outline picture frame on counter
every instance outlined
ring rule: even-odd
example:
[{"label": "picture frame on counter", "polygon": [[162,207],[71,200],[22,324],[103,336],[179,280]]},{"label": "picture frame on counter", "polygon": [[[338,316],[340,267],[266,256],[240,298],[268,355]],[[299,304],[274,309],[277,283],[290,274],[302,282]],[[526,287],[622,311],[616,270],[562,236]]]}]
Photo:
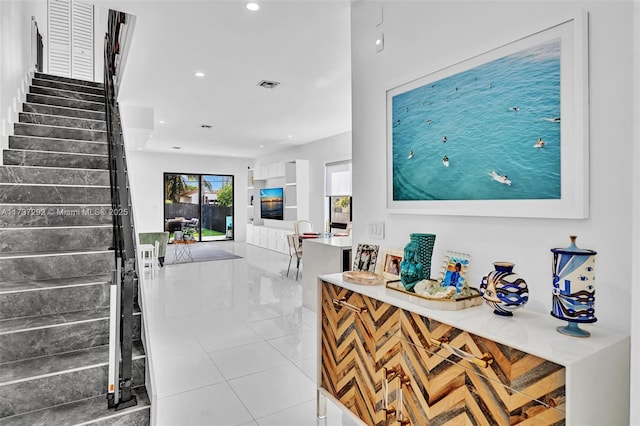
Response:
[{"label": "picture frame on counter", "polygon": [[377,266],[377,274],[381,276],[386,281],[400,281],[400,265],[403,259],[403,251],[399,249],[384,249],[380,257],[380,261]]},{"label": "picture frame on counter", "polygon": [[442,286],[453,286],[460,288],[464,286],[466,281],[471,261],[471,256],[468,254],[452,251],[447,251],[443,259],[441,266],[438,280]]},{"label": "picture frame on counter", "polygon": [[446,67],[387,90],[387,210],[391,213],[515,217],[565,218],[589,218],[588,14],[584,11],[553,25]]},{"label": "picture frame on counter", "polygon": [[375,273],[376,269],[376,264],[378,256],[379,249],[379,245],[367,244],[358,244],[357,247],[356,253],[353,259],[353,271],[361,271]]}]

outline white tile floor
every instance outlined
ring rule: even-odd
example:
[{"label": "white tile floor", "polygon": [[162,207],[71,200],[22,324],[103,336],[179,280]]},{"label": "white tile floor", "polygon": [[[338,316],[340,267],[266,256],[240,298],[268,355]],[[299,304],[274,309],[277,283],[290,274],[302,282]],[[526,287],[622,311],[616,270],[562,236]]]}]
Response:
[{"label": "white tile floor", "polygon": [[147,319],[148,345],[155,397],[152,420],[158,426],[215,425],[271,425],[275,426],[338,425],[355,425],[354,420],[327,401],[327,420],[318,420],[316,416],[317,333],[316,314],[301,305],[302,279],[295,281],[295,270],[285,277],[289,256],[237,242],[215,242],[218,247],[244,257],[240,259],[172,265],[162,268],[155,279],[145,275],[142,281],[144,310]]}]

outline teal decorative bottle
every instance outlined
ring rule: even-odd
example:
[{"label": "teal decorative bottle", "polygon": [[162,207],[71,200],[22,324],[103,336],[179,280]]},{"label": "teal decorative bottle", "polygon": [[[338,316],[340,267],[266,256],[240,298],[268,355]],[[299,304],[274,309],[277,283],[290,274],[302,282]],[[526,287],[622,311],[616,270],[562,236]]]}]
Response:
[{"label": "teal decorative bottle", "polygon": [[422,266],[424,275],[423,279],[430,279],[431,265],[432,255],[436,237],[435,234],[410,233],[410,240],[417,246],[417,260]]}]

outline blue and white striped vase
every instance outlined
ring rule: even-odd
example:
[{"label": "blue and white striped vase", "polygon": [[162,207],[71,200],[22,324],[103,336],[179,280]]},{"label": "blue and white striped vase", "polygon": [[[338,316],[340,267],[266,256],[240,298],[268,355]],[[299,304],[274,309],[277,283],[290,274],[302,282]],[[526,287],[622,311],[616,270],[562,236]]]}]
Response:
[{"label": "blue and white striped vase", "polygon": [[526,281],[517,274],[513,272],[514,264],[509,262],[495,262],[493,271],[483,278],[479,289],[482,297],[485,303],[494,310],[494,314],[504,316],[512,316],[514,310],[523,306],[527,303],[529,296],[528,287]]},{"label": "blue and white striped vase", "polygon": [[576,337],[590,337],[590,332],[579,328],[578,323],[592,323],[596,321],[594,305],[595,299],[595,251],[578,248],[575,243],[577,236],[570,236],[571,243],[568,247],[552,249],[553,255],[553,290],[551,315],[562,320],[568,321],[568,325],[556,328],[558,332]]}]

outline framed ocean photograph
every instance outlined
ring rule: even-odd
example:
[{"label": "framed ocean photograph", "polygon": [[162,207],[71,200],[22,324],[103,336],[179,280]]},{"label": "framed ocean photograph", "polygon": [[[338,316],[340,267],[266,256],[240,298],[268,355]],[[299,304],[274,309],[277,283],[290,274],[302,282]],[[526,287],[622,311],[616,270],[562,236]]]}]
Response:
[{"label": "framed ocean photograph", "polygon": [[579,16],[391,89],[387,91],[387,208],[392,213],[519,217],[588,218],[588,34],[587,16],[585,12]]}]

